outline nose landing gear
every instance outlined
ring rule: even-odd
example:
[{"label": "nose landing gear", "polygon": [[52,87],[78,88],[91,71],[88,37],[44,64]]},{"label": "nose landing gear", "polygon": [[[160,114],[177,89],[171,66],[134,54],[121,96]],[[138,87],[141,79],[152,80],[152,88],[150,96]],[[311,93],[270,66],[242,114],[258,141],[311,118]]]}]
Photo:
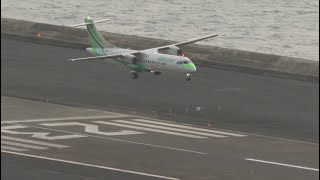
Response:
[{"label": "nose landing gear", "polygon": [[189,81],[191,80],[192,74],[186,74],[186,80]]}]

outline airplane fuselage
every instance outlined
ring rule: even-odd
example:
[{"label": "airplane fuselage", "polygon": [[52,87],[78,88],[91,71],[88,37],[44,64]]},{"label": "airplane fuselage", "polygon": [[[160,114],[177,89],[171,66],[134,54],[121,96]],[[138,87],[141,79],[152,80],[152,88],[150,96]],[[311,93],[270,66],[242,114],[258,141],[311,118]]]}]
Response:
[{"label": "airplane fuselage", "polygon": [[[192,61],[187,57],[167,54],[158,53],[157,51],[148,50],[141,55],[137,56],[137,61],[133,63],[131,57],[125,58],[113,58],[112,61],[123,64],[127,64],[131,68],[135,69],[138,71],[149,71],[151,70],[157,72],[166,72],[171,71],[187,73],[192,73],[196,71],[196,68]],[[113,55],[111,54],[128,53],[136,51],[134,50],[118,48],[106,48],[102,49],[98,48],[87,48],[87,51],[96,56]],[[109,61],[111,60],[106,60]]]}]

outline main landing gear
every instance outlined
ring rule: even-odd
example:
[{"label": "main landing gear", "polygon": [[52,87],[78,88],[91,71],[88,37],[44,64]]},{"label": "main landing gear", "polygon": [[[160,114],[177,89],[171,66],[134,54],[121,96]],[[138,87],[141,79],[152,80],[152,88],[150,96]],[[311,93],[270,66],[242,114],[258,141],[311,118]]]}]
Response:
[{"label": "main landing gear", "polygon": [[186,80],[189,81],[191,80],[192,74],[186,74]]},{"label": "main landing gear", "polygon": [[136,72],[131,72],[131,75],[132,79],[137,79],[138,77],[138,73]]}]

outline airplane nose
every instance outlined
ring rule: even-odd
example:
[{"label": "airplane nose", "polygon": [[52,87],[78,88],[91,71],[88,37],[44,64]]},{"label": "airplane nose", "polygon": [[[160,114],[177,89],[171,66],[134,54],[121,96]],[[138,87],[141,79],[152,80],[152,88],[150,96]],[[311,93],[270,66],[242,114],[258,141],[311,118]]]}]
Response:
[{"label": "airplane nose", "polygon": [[193,68],[193,72],[196,72],[196,67],[192,62]]},{"label": "airplane nose", "polygon": [[189,72],[195,72],[196,70],[196,66],[192,63],[188,63],[190,64],[184,64],[185,69]]},{"label": "airplane nose", "polygon": [[196,71],[196,67],[190,59],[189,62],[185,64],[182,64],[182,66],[183,66],[185,71],[190,72],[195,72]]},{"label": "airplane nose", "polygon": [[196,72],[196,66],[192,63],[190,63],[188,67],[188,70],[192,72]]}]

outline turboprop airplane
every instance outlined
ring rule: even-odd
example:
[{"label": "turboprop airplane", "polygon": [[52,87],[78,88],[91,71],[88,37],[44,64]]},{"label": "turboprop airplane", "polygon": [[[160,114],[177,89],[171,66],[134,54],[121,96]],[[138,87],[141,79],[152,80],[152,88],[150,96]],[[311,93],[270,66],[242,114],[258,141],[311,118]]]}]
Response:
[{"label": "turboprop airplane", "polygon": [[[72,61],[99,60],[106,60],[115,63],[119,63],[124,65],[128,67],[131,71],[132,79],[138,79],[138,73],[149,72],[159,75],[163,72],[173,71],[174,72],[178,72],[186,74],[186,79],[187,81],[191,80],[192,73],[196,72],[196,67],[192,61],[187,57],[184,56],[183,52],[180,48],[181,46],[189,44],[206,39],[218,36],[217,34],[210,35],[182,42],[164,46],[142,50],[133,50],[120,48],[113,45],[107,42],[97,30],[94,24],[104,22],[111,19],[102,20],[94,22],[90,17],[85,18],[85,23],[74,25],[71,27],[86,25],[89,36],[91,46],[92,47],[85,49],[96,57],[87,57],[83,58],[69,59]],[[164,50],[166,53],[159,53],[160,50]]]}]

